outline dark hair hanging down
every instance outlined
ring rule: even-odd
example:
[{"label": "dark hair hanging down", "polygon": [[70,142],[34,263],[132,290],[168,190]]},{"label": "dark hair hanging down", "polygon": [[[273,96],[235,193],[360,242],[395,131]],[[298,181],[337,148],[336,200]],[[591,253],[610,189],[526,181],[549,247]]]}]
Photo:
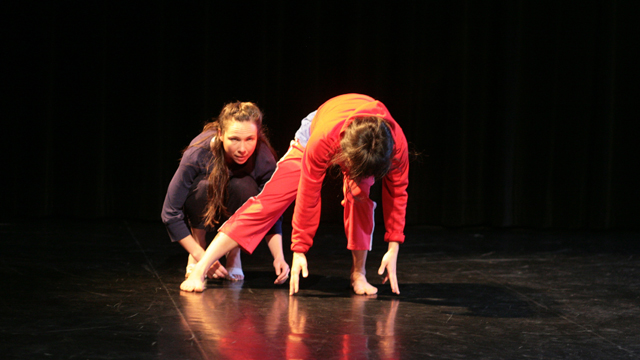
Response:
[{"label": "dark hair hanging down", "polygon": [[229,179],[229,171],[225,159],[225,151],[222,142],[220,138],[228,128],[232,121],[236,121],[243,122],[250,121],[255,124],[258,130],[258,139],[255,151],[258,151],[260,146],[267,146],[277,159],[276,153],[271,146],[266,136],[262,122],[263,115],[258,106],[250,102],[238,102],[230,103],[225,105],[221,111],[217,119],[206,124],[203,129],[203,132],[212,130],[216,131],[215,137],[211,144],[211,151],[213,155],[210,164],[210,173],[208,177],[208,201],[204,216],[205,224],[208,227],[212,227],[220,222],[223,217],[229,216],[226,206],[227,194],[227,190]]},{"label": "dark hair hanging down", "polygon": [[378,179],[386,175],[391,166],[391,157],[394,146],[394,142],[393,137],[387,124],[384,119],[377,117],[372,116],[368,117],[355,117],[347,128],[340,142],[341,150],[334,159],[334,163],[341,164],[346,176],[357,182],[365,178],[372,176]]}]

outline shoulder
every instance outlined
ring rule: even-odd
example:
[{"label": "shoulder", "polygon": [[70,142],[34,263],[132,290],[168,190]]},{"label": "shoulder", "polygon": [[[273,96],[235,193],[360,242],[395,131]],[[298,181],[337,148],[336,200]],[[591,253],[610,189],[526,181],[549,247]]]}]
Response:
[{"label": "shoulder", "polygon": [[190,142],[188,147],[185,152],[192,151],[196,152],[201,151],[205,151],[210,152],[211,148],[211,141],[216,134],[215,131],[206,131],[199,134]]},{"label": "shoulder", "polygon": [[375,101],[375,99],[367,95],[355,93],[347,93],[349,94],[344,94],[336,96],[326,101],[323,105],[324,106],[328,105],[343,104],[362,103],[371,102]]},{"label": "shoulder", "polygon": [[257,146],[257,151],[256,149],[258,159],[262,159],[267,160],[269,159],[276,160],[276,158],[272,150],[265,142],[261,141],[260,140]]},{"label": "shoulder", "polygon": [[188,147],[192,147],[197,146],[202,148],[203,147],[209,149],[210,147],[210,143],[212,139],[216,134],[216,132],[212,130],[208,130],[210,131],[206,131],[202,132],[192,139]]},{"label": "shoulder", "polygon": [[269,146],[264,142],[260,141],[257,146],[256,153],[256,162],[259,167],[264,165],[276,167],[274,166],[277,161],[276,157]]},{"label": "shoulder", "polygon": [[213,155],[210,146],[211,139],[215,136],[215,132],[211,131],[201,133],[193,139],[185,150],[182,156],[181,163],[187,165],[193,166],[204,169],[206,168],[209,161]]}]

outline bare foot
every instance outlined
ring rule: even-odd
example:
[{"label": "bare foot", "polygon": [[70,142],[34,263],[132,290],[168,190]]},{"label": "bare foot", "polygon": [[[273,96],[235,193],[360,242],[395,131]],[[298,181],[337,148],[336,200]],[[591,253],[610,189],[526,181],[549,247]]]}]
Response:
[{"label": "bare foot", "polygon": [[189,277],[195,267],[196,264],[194,263],[192,264],[187,265],[185,275],[185,280]]},{"label": "bare foot", "polygon": [[228,253],[227,253],[225,266],[229,274],[224,279],[231,281],[239,281],[244,280],[244,274],[242,269],[241,252],[240,248],[235,248]]},{"label": "bare foot", "polygon": [[192,272],[186,280],[184,280],[180,286],[181,291],[194,292],[201,292],[205,290],[206,284],[206,280],[200,276]]},{"label": "bare foot", "polygon": [[240,281],[244,280],[244,274],[242,268],[227,268],[228,274],[225,278],[226,280],[233,281]]},{"label": "bare foot", "polygon": [[378,289],[367,282],[365,275],[359,272],[355,271],[351,275],[351,284],[355,293],[358,295],[373,295],[377,293]]}]

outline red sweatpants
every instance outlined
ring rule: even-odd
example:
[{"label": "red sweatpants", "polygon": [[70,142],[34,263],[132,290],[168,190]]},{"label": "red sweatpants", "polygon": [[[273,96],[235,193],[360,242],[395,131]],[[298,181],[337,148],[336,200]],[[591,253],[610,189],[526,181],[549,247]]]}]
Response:
[{"label": "red sweatpants", "polygon": [[[297,141],[293,141],[288,151],[279,161],[271,179],[266,183],[262,191],[256,196],[249,198],[223,225],[219,230],[237,242],[244,251],[252,253],[260,242],[282,214],[296,198],[298,186],[301,174],[301,162],[304,149]],[[352,250],[371,250],[371,243],[374,226],[374,210],[377,204],[369,199],[370,188],[374,182],[374,178],[368,178],[358,184],[345,178],[343,187],[344,197],[342,204],[344,208],[344,220],[345,232],[348,240],[347,249]],[[307,252],[311,245],[304,244],[300,250],[300,243],[295,251]]]}]

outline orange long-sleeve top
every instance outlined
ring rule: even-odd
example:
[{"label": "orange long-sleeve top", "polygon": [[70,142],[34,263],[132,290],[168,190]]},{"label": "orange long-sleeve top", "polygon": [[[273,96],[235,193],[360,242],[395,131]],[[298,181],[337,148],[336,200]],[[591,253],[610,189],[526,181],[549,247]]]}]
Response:
[{"label": "orange long-sleeve top", "polygon": [[292,223],[292,251],[306,253],[311,246],[319,223],[321,210],[321,188],[327,170],[331,164],[331,160],[340,149],[340,141],[344,132],[354,117],[365,116],[375,116],[386,119],[395,142],[392,157],[392,167],[383,179],[382,200],[385,229],[384,240],[402,243],[405,238],[404,233],[407,199],[408,174],[409,168],[407,141],[401,128],[393,118],[383,103],[365,95],[357,94],[345,94],[330,99],[319,108],[310,126],[310,136],[303,154],[301,174]]}]

